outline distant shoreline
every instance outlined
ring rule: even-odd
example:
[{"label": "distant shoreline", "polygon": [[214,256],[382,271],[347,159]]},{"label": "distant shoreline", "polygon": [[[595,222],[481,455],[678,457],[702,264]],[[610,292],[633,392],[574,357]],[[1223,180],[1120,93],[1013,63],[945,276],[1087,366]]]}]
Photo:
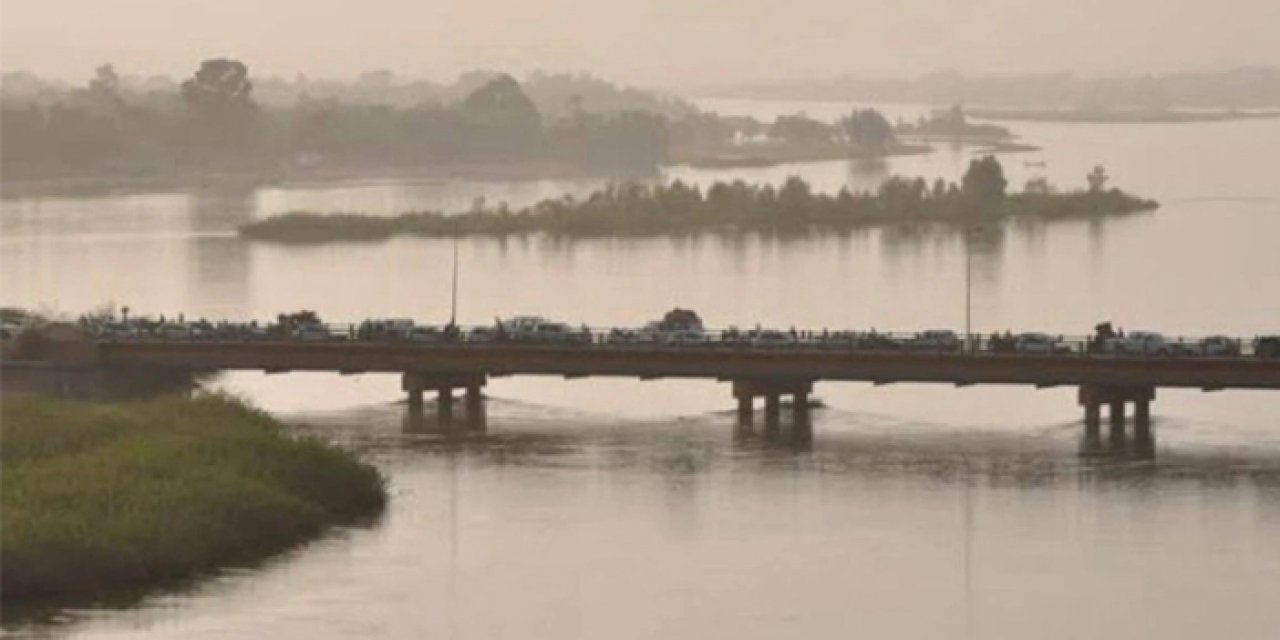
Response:
[{"label": "distant shoreline", "polygon": [[101,175],[10,177],[0,178],[0,199],[180,193],[191,193],[206,190],[254,189],[268,187],[288,188],[333,187],[351,184],[396,181],[473,180],[480,181],[580,179],[655,176],[660,167],[651,172],[606,172],[562,163],[540,162],[488,163],[454,164],[414,167],[355,167],[257,172],[174,172],[170,174],[113,176]]},{"label": "distant shoreline", "polygon": [[700,169],[766,168],[783,164],[847,160],[864,160],[928,154],[935,152],[934,148],[927,144],[896,143],[882,152],[862,150],[842,144],[783,146],[748,146],[709,152],[676,150],[664,167],[684,165]]},{"label": "distant shoreline", "polygon": [[1186,123],[1211,122],[1280,118],[1280,111],[1256,111],[1219,110],[1209,111],[1173,110],[1082,109],[1028,109],[970,108],[966,112],[974,118],[986,120],[1094,124]]}]

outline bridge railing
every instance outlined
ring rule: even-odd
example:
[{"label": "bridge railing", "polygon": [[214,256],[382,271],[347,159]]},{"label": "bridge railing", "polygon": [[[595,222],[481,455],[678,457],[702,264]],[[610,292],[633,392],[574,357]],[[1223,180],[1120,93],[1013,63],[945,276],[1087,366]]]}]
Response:
[{"label": "bridge railing", "polygon": [[358,323],[315,324],[289,328],[270,324],[195,322],[159,325],[117,323],[89,327],[103,341],[201,343],[266,341],[395,343],[408,346],[453,345],[552,345],[599,349],[734,349],[839,351],[857,352],[884,351],[919,353],[948,353],[978,357],[1009,354],[1099,357],[1108,356],[1234,358],[1259,356],[1280,357],[1280,353],[1255,354],[1255,338],[1179,337],[1141,343],[1118,335],[1109,344],[1093,336],[997,333],[965,335],[947,331],[891,332],[861,330],[734,328],[693,331],[664,331],[606,327],[564,327],[548,332],[499,329],[493,325],[446,328],[437,326]]}]

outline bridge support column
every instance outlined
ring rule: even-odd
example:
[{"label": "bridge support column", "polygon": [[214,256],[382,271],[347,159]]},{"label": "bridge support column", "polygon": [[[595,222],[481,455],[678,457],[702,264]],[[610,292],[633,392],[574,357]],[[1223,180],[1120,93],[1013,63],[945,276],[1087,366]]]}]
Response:
[{"label": "bridge support column", "polygon": [[747,395],[737,397],[737,426],[748,428],[753,424],[753,400],[752,396]]},{"label": "bridge support column", "polygon": [[812,426],[809,403],[809,392],[798,392],[793,395],[793,438],[798,441],[809,441],[812,437]]},{"label": "bridge support column", "polygon": [[1125,431],[1125,405],[1124,401],[1111,401],[1109,411],[1110,433],[1111,438],[1116,439],[1122,439]]},{"label": "bridge support column", "polygon": [[469,385],[466,389],[465,399],[467,420],[470,427],[474,429],[483,429],[485,425],[485,420],[483,402],[483,396],[480,385]]},{"label": "bridge support column", "polygon": [[448,387],[443,387],[438,390],[437,409],[438,416],[441,422],[448,422],[452,420],[453,410],[453,397],[452,388]]},{"label": "bridge support column", "polygon": [[1114,440],[1123,440],[1126,426],[1125,407],[1126,403],[1132,402],[1135,406],[1134,420],[1135,436],[1150,439],[1150,403],[1155,399],[1155,389],[1150,387],[1117,386],[1103,385],[1084,385],[1079,388],[1078,399],[1081,406],[1085,407],[1085,416],[1086,436],[1092,435],[1096,436],[1100,428],[1100,408],[1103,403],[1109,406],[1110,437]]},{"label": "bridge support column", "polygon": [[1095,438],[1100,435],[1101,412],[1101,404],[1096,402],[1090,402],[1085,405],[1085,420],[1086,434]]},{"label": "bridge support column", "polygon": [[780,394],[776,393],[765,394],[765,428],[767,433],[777,433],[780,422]]},{"label": "bridge support column", "polygon": [[781,396],[790,394],[794,399],[792,418],[794,426],[804,425],[793,432],[810,431],[809,422],[808,397],[812,389],[812,381],[791,379],[741,379],[733,381],[733,393],[737,401],[738,410],[737,415],[739,426],[750,426],[753,416],[753,400],[762,396],[765,400],[765,433],[774,436],[779,430],[781,422]]},{"label": "bridge support column", "polygon": [[424,392],[433,390],[437,392],[437,417],[440,424],[447,424],[453,420],[453,390],[457,388],[466,388],[466,401],[469,420],[482,413],[482,396],[479,391],[486,384],[486,376],[482,374],[468,374],[417,372],[406,372],[402,378],[402,389],[409,393],[409,410],[411,414],[421,414],[423,410],[423,396]]},{"label": "bridge support column", "polygon": [[411,389],[407,391],[408,395],[407,405],[409,413],[419,416],[423,414],[424,401],[423,394],[423,390],[419,389]]},{"label": "bridge support column", "polygon": [[1151,432],[1150,415],[1150,402],[1147,400],[1140,399],[1135,401],[1134,420],[1134,431],[1135,439],[1142,440],[1151,440],[1152,436]]}]

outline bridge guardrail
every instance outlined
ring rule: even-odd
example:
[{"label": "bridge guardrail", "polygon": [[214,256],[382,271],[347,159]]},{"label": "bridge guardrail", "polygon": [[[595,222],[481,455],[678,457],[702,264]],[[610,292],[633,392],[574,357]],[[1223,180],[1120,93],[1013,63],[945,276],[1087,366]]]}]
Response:
[{"label": "bridge guardrail", "polygon": [[100,340],[109,342],[234,343],[259,341],[389,343],[420,347],[444,344],[461,345],[562,346],[601,349],[741,350],[795,350],[837,352],[951,353],[958,356],[1023,355],[1074,357],[1231,358],[1280,357],[1280,353],[1255,354],[1256,338],[1228,338],[1220,336],[1166,338],[1153,347],[1105,349],[1097,337],[1041,334],[1039,340],[1019,340],[1019,334],[1008,332],[966,336],[957,332],[882,332],[871,330],[736,328],[707,330],[700,332],[649,332],[643,329],[583,327],[548,335],[502,333],[493,325],[446,327],[419,325],[392,330],[371,330],[368,323],[334,323],[288,328],[270,324],[195,321],[185,323],[149,324],[142,320],[136,324],[120,323],[86,327]]}]

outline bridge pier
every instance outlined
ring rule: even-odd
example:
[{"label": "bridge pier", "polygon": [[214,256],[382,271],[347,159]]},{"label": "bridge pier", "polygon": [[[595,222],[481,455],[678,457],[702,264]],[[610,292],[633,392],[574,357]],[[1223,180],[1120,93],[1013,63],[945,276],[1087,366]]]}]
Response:
[{"label": "bridge pier", "polygon": [[1125,402],[1113,400],[1109,404],[1110,437],[1113,439],[1123,439],[1125,430]]},{"label": "bridge pier", "polygon": [[483,396],[480,384],[473,384],[466,387],[465,397],[467,421],[470,427],[476,429],[483,429],[485,425],[485,419],[483,401]]},{"label": "bridge pier", "polygon": [[1085,405],[1085,419],[1086,435],[1096,439],[1100,434],[1101,412],[1101,405],[1096,402],[1090,402]]},{"label": "bridge pier", "polygon": [[753,398],[750,396],[739,396],[737,399],[737,426],[750,429],[753,422]]},{"label": "bridge pier", "polygon": [[780,423],[780,394],[776,393],[767,393],[765,396],[765,427],[766,433],[777,433]]},{"label": "bridge pier", "polygon": [[442,425],[452,423],[454,412],[454,399],[453,390],[459,388],[465,389],[465,404],[468,422],[474,427],[483,428],[483,396],[480,389],[488,382],[483,374],[439,374],[427,372],[405,372],[402,377],[402,388],[408,395],[408,410],[411,415],[420,417],[424,411],[423,396],[426,391],[437,391],[436,409],[438,422]]},{"label": "bridge pier", "polygon": [[1103,404],[1108,405],[1110,436],[1112,440],[1121,441],[1125,438],[1126,422],[1126,404],[1132,402],[1134,406],[1134,438],[1151,440],[1150,419],[1150,403],[1155,399],[1155,390],[1151,387],[1096,385],[1083,385],[1079,387],[1078,402],[1085,410],[1085,422],[1086,438],[1097,438],[1100,430],[1101,408]]},{"label": "bridge pier", "polygon": [[753,420],[753,402],[756,397],[764,397],[764,414],[765,434],[774,436],[779,432],[782,420],[781,400],[784,395],[792,395],[792,432],[798,437],[808,436],[812,433],[808,400],[812,387],[812,380],[779,379],[741,379],[733,381],[733,393],[737,401],[737,422],[740,427],[750,427]]},{"label": "bridge pier", "polygon": [[452,388],[447,387],[438,389],[437,396],[437,414],[441,422],[451,422],[453,414],[453,397]]}]

